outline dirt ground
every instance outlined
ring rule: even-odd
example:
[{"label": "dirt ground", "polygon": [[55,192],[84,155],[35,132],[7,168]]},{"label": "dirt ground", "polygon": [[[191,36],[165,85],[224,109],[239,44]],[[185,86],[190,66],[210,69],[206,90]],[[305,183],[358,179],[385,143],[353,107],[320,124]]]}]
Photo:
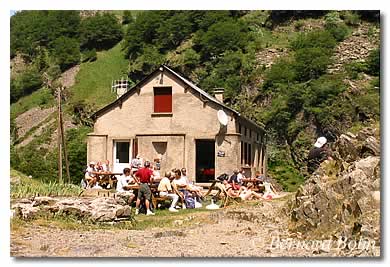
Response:
[{"label": "dirt ground", "polygon": [[[281,240],[292,242],[302,241],[298,233],[289,233],[288,228],[289,219],[287,216],[285,202],[288,197],[268,201],[252,202],[243,206],[238,204],[214,211],[204,210],[192,213],[174,214],[174,219],[168,224],[164,223],[163,227],[148,227],[142,230],[119,229],[114,227],[101,229],[89,230],[66,229],[55,223],[38,224],[33,221],[11,228],[11,256],[16,257],[287,257],[371,256],[378,255],[380,251],[378,247],[372,251],[339,249],[335,247],[329,249],[325,247],[303,246],[282,246]],[[155,217],[137,216],[138,220],[162,220],[158,213]]]}]

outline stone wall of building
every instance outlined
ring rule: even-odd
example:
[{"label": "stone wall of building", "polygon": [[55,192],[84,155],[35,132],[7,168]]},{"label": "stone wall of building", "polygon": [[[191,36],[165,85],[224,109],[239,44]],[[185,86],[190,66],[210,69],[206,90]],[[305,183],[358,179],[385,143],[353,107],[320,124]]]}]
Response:
[{"label": "stone wall of building", "polygon": [[[182,82],[175,76],[165,71],[162,74],[158,72],[144,83],[141,87],[126,96],[120,105],[114,106],[96,119],[94,127],[94,133],[90,134],[88,153],[89,160],[98,155],[104,159],[105,157],[111,161],[113,157],[113,150],[114,140],[132,140],[137,137],[138,141],[138,152],[142,157],[152,161],[158,156],[157,150],[153,143],[167,142],[166,154],[163,158],[161,173],[174,167],[179,168],[183,167],[187,168],[189,176],[195,177],[196,139],[211,139],[216,140],[215,151],[225,151],[225,157],[215,157],[216,173],[230,172],[240,166],[240,135],[237,135],[238,129],[238,124],[232,112],[228,110],[224,110],[228,117],[228,126],[222,131],[216,114],[222,107],[206,99],[195,90]],[[162,114],[154,113],[154,87],[172,87],[172,114]],[[95,147],[97,135],[108,135],[107,144],[105,155],[101,154],[101,149]]]}]

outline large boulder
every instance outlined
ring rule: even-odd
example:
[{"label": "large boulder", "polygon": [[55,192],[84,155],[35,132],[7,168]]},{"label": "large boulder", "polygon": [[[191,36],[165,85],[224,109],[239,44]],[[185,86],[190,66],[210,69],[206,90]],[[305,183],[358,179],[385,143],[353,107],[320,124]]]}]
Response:
[{"label": "large boulder", "polygon": [[378,131],[370,128],[365,128],[355,136],[349,133],[340,136],[333,148],[335,153],[335,160],[323,162],[320,167],[299,189],[295,195],[295,199],[289,203],[291,218],[290,230],[310,234],[312,238],[317,234],[322,236],[343,236],[347,238],[359,236],[374,239],[379,242],[380,238],[380,155],[379,143],[374,135]]},{"label": "large boulder", "polygon": [[13,216],[19,217],[23,219],[31,219],[43,214],[50,215],[70,216],[80,220],[86,220],[100,222],[116,221],[122,219],[130,218],[131,214],[131,207],[127,205],[123,199],[119,198],[102,197],[92,198],[61,198],[41,197],[37,197],[31,200],[23,199],[12,204],[11,207]]},{"label": "large boulder", "polygon": [[374,156],[369,156],[369,157],[362,159],[356,162],[355,163],[355,168],[358,170],[362,170],[367,178],[369,178],[371,181],[375,179],[374,178],[379,176],[379,173],[376,173],[379,171],[380,157]]},{"label": "large boulder", "polygon": [[359,156],[359,152],[356,140],[351,137],[352,136],[342,134],[339,138],[336,144],[337,149],[340,156],[344,161],[349,162],[355,161]]}]

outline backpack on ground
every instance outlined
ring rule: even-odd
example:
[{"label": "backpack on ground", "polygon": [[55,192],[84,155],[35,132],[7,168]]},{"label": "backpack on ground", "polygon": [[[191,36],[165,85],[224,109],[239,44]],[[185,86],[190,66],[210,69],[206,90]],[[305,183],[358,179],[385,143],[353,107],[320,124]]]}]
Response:
[{"label": "backpack on ground", "polygon": [[192,196],[188,196],[185,198],[185,202],[186,208],[192,209],[195,208],[195,200]]},{"label": "backpack on ground", "polygon": [[228,174],[224,173],[220,175],[215,179],[220,181],[221,181],[221,182],[225,180],[228,180],[229,178]]}]

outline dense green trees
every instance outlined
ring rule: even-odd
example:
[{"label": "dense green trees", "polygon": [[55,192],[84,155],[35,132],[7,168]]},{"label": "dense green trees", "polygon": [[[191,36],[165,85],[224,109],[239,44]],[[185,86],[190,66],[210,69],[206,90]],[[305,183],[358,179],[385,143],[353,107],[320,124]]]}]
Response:
[{"label": "dense green trees", "polygon": [[[126,57],[130,59],[129,70],[129,77],[135,82],[158,65],[165,62],[176,67],[186,75],[190,76],[199,83],[199,85],[207,91],[211,91],[214,87],[225,87],[227,97],[236,97],[244,85],[250,82],[248,78],[254,70],[254,51],[249,48],[253,39],[248,26],[245,21],[240,19],[246,12],[219,11],[146,11],[138,14],[134,22],[129,23],[124,39],[123,49]],[[172,49],[176,49],[175,55],[169,54]]]},{"label": "dense green trees", "polygon": [[81,19],[78,11],[71,11],[51,10],[49,11],[20,11],[11,17],[11,57],[14,57],[17,53],[22,54],[29,67],[18,76],[13,76],[11,82],[11,103],[15,102],[21,97],[29,94],[35,90],[39,89],[42,84],[42,78],[43,72],[47,74],[54,68],[58,67],[63,71],[79,63],[81,56],[80,52],[82,49],[83,55],[82,61],[92,61],[96,59],[96,50],[110,48],[122,39],[122,29],[120,24],[114,15],[105,13],[103,14],[98,13],[93,16]]},{"label": "dense green trees", "polygon": [[58,37],[52,44],[52,54],[55,59],[56,64],[60,66],[61,70],[63,71],[79,63],[80,59],[80,51],[79,42],[75,39],[67,37]]},{"label": "dense green trees", "polygon": [[239,21],[234,21],[233,19],[229,19],[215,23],[205,32],[199,31],[195,40],[195,47],[200,53],[203,59],[207,59],[219,56],[224,52],[228,50],[235,51],[240,49],[244,49],[250,39],[250,35],[248,33],[248,28],[243,22]]},{"label": "dense green trees", "polygon": [[11,33],[10,37],[11,45],[11,56],[15,55],[18,51],[31,57],[35,56],[39,47],[43,47],[50,48],[53,42],[60,37],[78,38],[79,34],[79,27],[80,19],[78,11],[58,11],[53,10],[49,11],[20,11],[11,17]]},{"label": "dense green trees", "polygon": [[[342,66],[337,75],[328,72],[336,45],[347,37],[353,29],[364,19],[377,23],[379,19],[378,12],[342,11],[211,11],[195,10],[181,11],[158,10],[154,11],[123,11],[121,24],[114,15],[102,13],[81,19],[77,11],[21,11],[11,18],[11,56],[22,52],[29,65],[26,71],[11,80],[11,102],[16,101],[20,97],[39,88],[43,84],[41,75],[44,71],[55,79],[63,71],[80,61],[84,62],[96,60],[97,51],[107,49],[122,39],[123,56],[129,60],[128,71],[131,82],[136,83],[164,62],[191,79],[203,89],[211,93],[215,87],[225,87],[225,100],[246,116],[266,125],[269,139],[269,170],[284,186],[295,188],[302,180],[303,159],[308,148],[320,133],[331,139],[348,128],[378,119],[380,111],[379,100],[380,49],[373,50],[367,59],[351,62]],[[71,130],[68,137],[71,161],[75,162],[73,175],[78,177],[84,166],[76,164],[84,161],[86,150],[84,143],[86,129]],[[23,157],[12,157],[26,170],[39,162],[28,163]],[[316,30],[309,31],[307,17],[321,20]],[[360,85],[351,93],[345,83],[347,77]],[[259,56],[263,53],[274,57],[272,67]],[[363,73],[370,75],[372,82],[362,81]],[[256,92],[258,102],[252,101]],[[276,26],[280,26],[277,32],[271,29]],[[44,168],[56,168],[48,165]],[[49,175],[42,172],[43,177]]]},{"label": "dense green trees", "polygon": [[30,94],[41,87],[43,82],[40,74],[36,68],[35,67],[31,67],[26,70],[15,79],[11,79],[10,94],[10,99],[11,103],[13,103],[17,101],[22,96]]},{"label": "dense green trees", "polygon": [[112,47],[122,39],[122,31],[121,26],[115,16],[111,14],[106,13],[102,14],[98,13],[94,16],[88,17],[81,21],[80,28],[80,45],[82,49],[92,49],[94,48],[99,50],[103,49],[107,49]]},{"label": "dense green trees", "polygon": [[373,50],[370,54],[367,60],[367,68],[368,66],[367,72],[372,75],[377,76],[379,76],[380,72],[380,48]]}]

